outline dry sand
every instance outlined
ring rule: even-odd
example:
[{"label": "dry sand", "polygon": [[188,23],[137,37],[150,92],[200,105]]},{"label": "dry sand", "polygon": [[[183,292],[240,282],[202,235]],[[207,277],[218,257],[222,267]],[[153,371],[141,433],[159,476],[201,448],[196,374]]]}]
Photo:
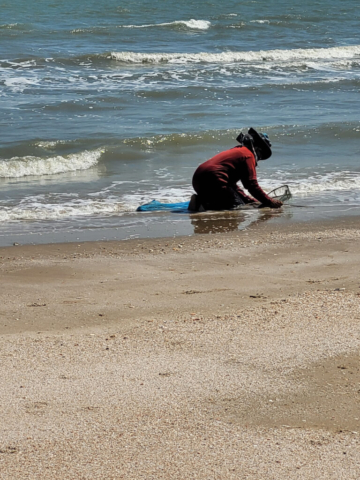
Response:
[{"label": "dry sand", "polygon": [[359,276],[360,222],[357,218],[336,223],[283,226],[259,226],[248,231],[172,239],[0,248],[1,294],[0,317],[0,400],[1,422],[0,445],[0,479],[257,479],[360,479],[360,280]]}]

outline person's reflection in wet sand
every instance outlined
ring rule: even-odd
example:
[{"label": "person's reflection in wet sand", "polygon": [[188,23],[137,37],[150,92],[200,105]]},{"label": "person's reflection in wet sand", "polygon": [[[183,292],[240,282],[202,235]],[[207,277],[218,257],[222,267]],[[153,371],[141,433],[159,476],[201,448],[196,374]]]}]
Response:
[{"label": "person's reflection in wet sand", "polygon": [[245,221],[246,217],[244,213],[238,211],[234,212],[225,211],[223,212],[210,213],[204,212],[205,213],[195,214],[191,215],[191,223],[194,227],[194,234],[211,234],[215,233],[228,232],[237,230],[240,224]]},{"label": "person's reflection in wet sand", "polygon": [[256,225],[280,216],[283,218],[292,216],[291,212],[284,215],[284,212],[267,209],[258,210],[252,208],[250,212],[245,213],[244,211],[238,210],[234,211],[208,212],[197,213],[190,216],[192,224],[194,228],[194,234],[211,234],[229,232]]}]

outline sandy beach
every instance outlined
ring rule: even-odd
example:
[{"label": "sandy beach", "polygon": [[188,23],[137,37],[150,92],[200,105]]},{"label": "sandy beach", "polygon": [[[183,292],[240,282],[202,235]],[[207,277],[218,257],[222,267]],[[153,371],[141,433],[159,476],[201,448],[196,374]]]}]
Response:
[{"label": "sandy beach", "polygon": [[0,249],[1,289],[0,322],[0,398],[1,420],[0,447],[0,479],[157,479],[359,479],[360,473],[360,280],[359,275],[360,219],[355,217],[329,222],[284,225],[265,223],[238,232],[159,239],[8,247]]}]

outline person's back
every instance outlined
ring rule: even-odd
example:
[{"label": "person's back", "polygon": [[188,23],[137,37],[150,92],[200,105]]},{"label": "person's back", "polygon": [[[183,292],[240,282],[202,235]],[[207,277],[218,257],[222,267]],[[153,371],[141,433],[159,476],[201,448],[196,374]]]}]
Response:
[{"label": "person's back", "polygon": [[245,180],[250,176],[256,179],[255,162],[254,156],[245,146],[237,146],[228,150],[221,152],[199,166],[194,175],[193,180],[196,184],[196,179],[204,173],[211,172],[221,181],[227,184],[235,184],[240,180]]}]

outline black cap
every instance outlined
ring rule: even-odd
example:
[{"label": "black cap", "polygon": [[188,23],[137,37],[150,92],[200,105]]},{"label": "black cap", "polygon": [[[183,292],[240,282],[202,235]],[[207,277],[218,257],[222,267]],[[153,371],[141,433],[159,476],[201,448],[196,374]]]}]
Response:
[{"label": "black cap", "polygon": [[245,135],[242,133],[239,134],[236,140],[247,147],[253,147],[256,151],[256,155],[259,160],[264,160],[268,159],[272,155],[271,144],[267,134],[259,133],[255,129],[251,127]]},{"label": "black cap", "polygon": [[254,128],[250,128],[248,132],[249,136],[250,134],[253,139],[254,145],[255,146],[257,155],[259,160],[264,160],[268,159],[272,155],[271,144],[271,143],[267,135],[262,133],[257,132]]}]

